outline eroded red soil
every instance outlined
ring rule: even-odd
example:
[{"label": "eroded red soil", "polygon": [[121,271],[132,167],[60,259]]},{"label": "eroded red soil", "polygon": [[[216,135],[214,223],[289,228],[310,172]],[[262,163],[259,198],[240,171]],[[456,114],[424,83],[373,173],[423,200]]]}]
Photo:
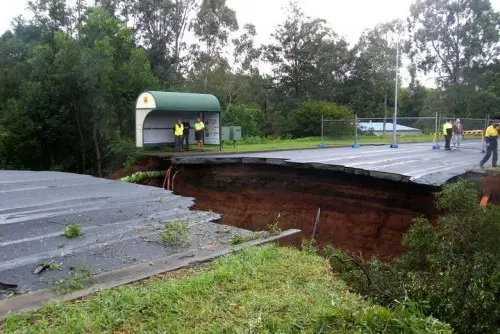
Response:
[{"label": "eroded red soil", "polygon": [[380,180],[372,178],[310,169],[296,169],[265,165],[187,165],[182,167],[175,181],[175,189],[177,194],[196,198],[195,209],[215,211],[224,215],[222,223],[253,230],[262,230],[274,222],[279,215],[280,228],[285,229],[297,228],[303,231],[302,236],[286,241],[300,244],[302,238],[311,238],[314,222],[318,208],[322,209],[316,239],[321,244],[331,244],[344,250],[359,251],[366,257],[377,256],[383,258],[391,257],[402,252],[401,239],[410,226],[413,218],[421,216],[434,217],[436,213],[432,193],[437,190],[431,187]]}]

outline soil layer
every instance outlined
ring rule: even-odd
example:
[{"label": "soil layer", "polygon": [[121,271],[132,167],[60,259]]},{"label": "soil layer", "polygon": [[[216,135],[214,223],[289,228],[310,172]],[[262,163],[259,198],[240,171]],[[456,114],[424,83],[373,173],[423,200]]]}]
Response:
[{"label": "soil layer", "polygon": [[434,217],[437,213],[433,203],[436,187],[377,179],[365,176],[350,175],[339,172],[325,171],[311,169],[299,169],[268,165],[230,164],[225,165],[178,165],[179,171],[175,181],[175,193],[181,195],[196,198],[194,209],[213,211],[224,215],[222,223],[233,226],[253,230],[263,230],[278,220],[282,230],[294,228],[302,230],[302,235],[285,241],[289,243],[300,244],[302,238],[311,239],[318,207],[322,209],[315,238],[319,244],[331,244],[341,249],[359,252],[365,257],[389,258],[399,254],[404,250],[401,244],[401,238],[411,225],[412,219],[419,216]]}]

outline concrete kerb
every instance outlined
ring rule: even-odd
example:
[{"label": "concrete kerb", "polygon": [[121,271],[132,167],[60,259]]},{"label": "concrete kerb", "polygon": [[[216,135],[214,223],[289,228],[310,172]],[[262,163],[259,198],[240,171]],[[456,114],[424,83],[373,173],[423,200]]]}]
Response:
[{"label": "concrete kerb", "polygon": [[240,245],[225,247],[216,244],[193,250],[154,260],[148,263],[144,263],[100,274],[93,277],[96,283],[89,288],[71,293],[63,296],[58,295],[50,289],[46,289],[37,291],[5,300],[0,302],[0,321],[3,321],[8,315],[37,310],[45,303],[50,302],[57,302],[71,301],[79,299],[102,290],[128,284],[147,279],[154,276],[211,261],[217,258],[249,247],[262,245],[280,240],[280,239],[300,233],[302,231],[295,229],[291,229],[283,232],[278,235],[263,239],[254,240]]}]

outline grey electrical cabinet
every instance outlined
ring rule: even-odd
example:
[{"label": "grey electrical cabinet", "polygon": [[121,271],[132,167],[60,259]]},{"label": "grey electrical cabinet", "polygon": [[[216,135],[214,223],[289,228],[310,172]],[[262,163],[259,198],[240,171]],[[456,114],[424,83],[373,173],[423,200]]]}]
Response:
[{"label": "grey electrical cabinet", "polygon": [[238,141],[241,140],[242,132],[241,126],[233,126],[231,127],[230,136],[230,140],[234,141]]},{"label": "grey electrical cabinet", "polygon": [[231,132],[230,127],[226,126],[222,126],[224,127],[221,127],[221,140],[224,141],[229,141],[231,137]]}]

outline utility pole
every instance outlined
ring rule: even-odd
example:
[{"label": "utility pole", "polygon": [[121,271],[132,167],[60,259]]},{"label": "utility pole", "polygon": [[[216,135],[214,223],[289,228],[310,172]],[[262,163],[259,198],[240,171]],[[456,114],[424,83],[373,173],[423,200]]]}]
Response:
[{"label": "utility pole", "polygon": [[395,80],[395,105],[393,121],[393,139],[392,143],[390,147],[393,148],[398,148],[397,139],[396,137],[397,133],[396,129],[397,125],[398,100],[398,86],[399,64],[399,51],[400,33],[398,33],[396,49],[396,72],[395,70],[396,75]]}]

